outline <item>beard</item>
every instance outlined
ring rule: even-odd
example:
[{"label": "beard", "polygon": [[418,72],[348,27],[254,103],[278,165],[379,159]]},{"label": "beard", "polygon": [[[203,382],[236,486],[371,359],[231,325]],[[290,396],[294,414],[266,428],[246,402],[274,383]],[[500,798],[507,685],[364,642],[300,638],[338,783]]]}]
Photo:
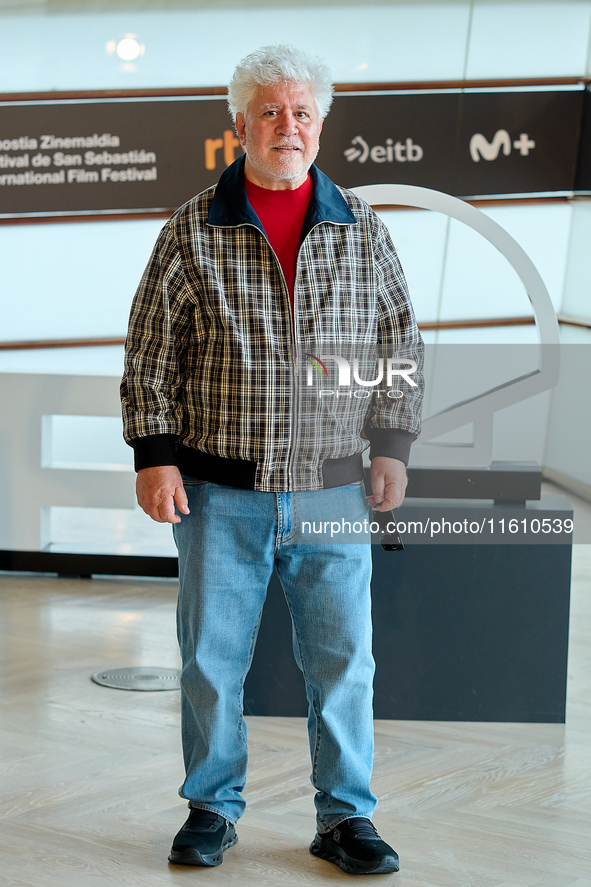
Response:
[{"label": "beard", "polygon": [[[302,144],[297,145],[298,150],[293,150],[290,154],[274,152],[272,146],[262,149],[253,144],[252,140],[247,137],[245,143],[245,149],[249,163],[253,170],[263,177],[275,181],[296,182],[305,178],[310,167],[316,158],[319,148],[318,141],[314,148],[306,147]],[[275,147],[279,147],[280,143]]]}]

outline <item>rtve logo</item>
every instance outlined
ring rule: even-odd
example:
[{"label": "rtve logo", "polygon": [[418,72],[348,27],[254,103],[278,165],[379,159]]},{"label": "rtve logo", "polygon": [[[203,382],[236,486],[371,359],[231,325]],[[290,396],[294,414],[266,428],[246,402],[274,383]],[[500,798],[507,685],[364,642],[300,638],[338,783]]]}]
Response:
[{"label": "rtve logo", "polygon": [[535,148],[535,141],[531,140],[527,133],[521,133],[519,139],[512,142],[509,134],[504,128],[496,132],[491,143],[480,133],[476,133],[471,137],[469,149],[471,157],[474,162],[479,162],[480,158],[490,161],[497,159],[502,148],[503,155],[508,156],[511,152],[512,146],[520,152],[521,156],[528,156],[530,151]]},{"label": "rtve logo", "polygon": [[210,138],[206,139],[204,144],[205,152],[205,166],[207,170],[215,170],[217,165],[217,151],[223,148],[223,156],[225,165],[228,166],[235,161],[235,148],[240,146],[240,142],[233,130],[228,129],[223,132],[223,138],[214,139]]},{"label": "rtve logo", "polygon": [[377,145],[370,148],[368,144],[359,134],[351,140],[352,146],[343,152],[349,162],[356,160],[360,163],[364,163],[369,159],[376,163],[393,162],[417,162],[421,160],[424,154],[423,149],[420,145],[413,143],[412,138],[406,138],[405,142],[397,141],[395,144],[392,138],[387,138],[385,146]]}]

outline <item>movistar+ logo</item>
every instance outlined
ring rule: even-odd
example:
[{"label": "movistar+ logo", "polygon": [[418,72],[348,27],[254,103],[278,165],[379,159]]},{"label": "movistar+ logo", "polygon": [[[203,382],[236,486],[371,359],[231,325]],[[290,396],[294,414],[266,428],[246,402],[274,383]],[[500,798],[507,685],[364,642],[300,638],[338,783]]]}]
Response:
[{"label": "movistar+ logo", "polygon": [[487,161],[496,160],[502,150],[503,155],[507,156],[511,153],[512,147],[519,151],[522,156],[528,156],[530,151],[535,148],[536,142],[530,139],[528,133],[521,133],[519,139],[512,142],[510,135],[504,128],[496,132],[490,143],[481,133],[476,133],[471,137],[469,149],[471,157],[474,162],[478,162],[482,158]]}]

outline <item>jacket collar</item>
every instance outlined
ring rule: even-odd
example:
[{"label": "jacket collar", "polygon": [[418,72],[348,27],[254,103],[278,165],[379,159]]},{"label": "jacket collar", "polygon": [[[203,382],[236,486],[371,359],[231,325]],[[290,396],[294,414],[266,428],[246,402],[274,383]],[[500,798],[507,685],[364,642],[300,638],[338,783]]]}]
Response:
[{"label": "jacket collar", "polygon": [[[263,231],[261,223],[248,200],[244,184],[244,172],[245,154],[226,169],[220,178],[210,207],[207,220],[208,224],[218,227],[232,227],[248,224],[253,225]],[[330,222],[337,224],[357,224],[357,220],[338,189],[327,176],[313,164],[310,169],[313,185],[313,194],[309,204],[303,228],[302,239],[317,223]]]}]

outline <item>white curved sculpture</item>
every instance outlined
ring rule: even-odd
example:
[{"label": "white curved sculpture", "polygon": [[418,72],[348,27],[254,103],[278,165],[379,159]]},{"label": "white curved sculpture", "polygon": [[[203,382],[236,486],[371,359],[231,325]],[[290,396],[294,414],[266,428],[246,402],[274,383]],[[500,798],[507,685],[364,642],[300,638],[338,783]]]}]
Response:
[{"label": "white curved sculpture", "polygon": [[[539,336],[539,356],[537,369],[466,400],[455,404],[431,416],[424,418],[422,434],[413,447],[411,464],[419,466],[488,466],[492,459],[493,415],[497,411],[554,387],[558,380],[560,367],[558,322],[548,291],[537,269],[522,248],[502,227],[476,208],[462,200],[445,193],[417,186],[394,184],[364,185],[351,190],[371,205],[387,205],[406,206],[440,212],[467,225],[480,234],[505,256],[521,279],[532,305]],[[434,438],[470,423],[474,423],[474,441],[471,447],[450,445],[440,447],[427,443]]]}]

